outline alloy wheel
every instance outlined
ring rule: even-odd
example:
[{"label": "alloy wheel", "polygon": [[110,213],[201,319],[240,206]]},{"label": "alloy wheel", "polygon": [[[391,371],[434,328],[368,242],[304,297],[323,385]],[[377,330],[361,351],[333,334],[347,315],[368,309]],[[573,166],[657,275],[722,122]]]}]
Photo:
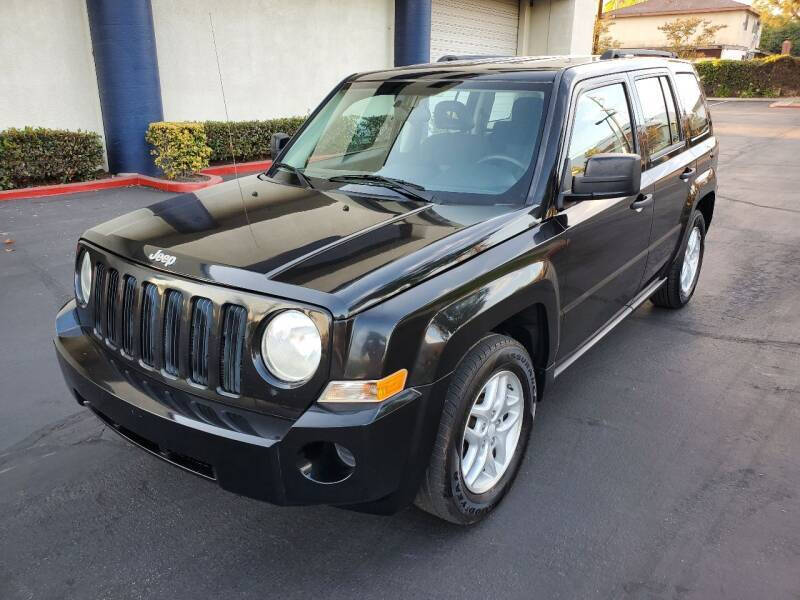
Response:
[{"label": "alloy wheel", "polygon": [[524,400],[522,384],[517,376],[507,369],[494,374],[481,389],[472,406],[468,417],[462,439],[461,450],[461,475],[468,490],[475,494],[481,494],[490,490],[501,478],[511,463],[518,445],[523,422]]}]

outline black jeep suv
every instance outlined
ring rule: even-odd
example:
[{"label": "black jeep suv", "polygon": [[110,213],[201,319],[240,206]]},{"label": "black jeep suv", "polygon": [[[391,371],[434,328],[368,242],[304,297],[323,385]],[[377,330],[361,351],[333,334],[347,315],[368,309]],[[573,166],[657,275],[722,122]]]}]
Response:
[{"label": "black jeep suv", "polygon": [[77,243],[75,297],[58,312],[55,345],[66,382],[78,400],[115,431],[146,451],[237,493],[284,505],[325,503],[389,514],[411,503],[455,523],[475,523],[494,508],[513,483],[531,433],[536,404],[546,386],[645,300],[676,309],[691,299],[702,263],[704,239],[714,209],[717,143],[697,77],[690,63],[662,58],[601,59],[565,57],[460,61],[352,75],[337,86],[294,137],[275,136],[276,158],[269,171],[166,200],[88,230]]}]

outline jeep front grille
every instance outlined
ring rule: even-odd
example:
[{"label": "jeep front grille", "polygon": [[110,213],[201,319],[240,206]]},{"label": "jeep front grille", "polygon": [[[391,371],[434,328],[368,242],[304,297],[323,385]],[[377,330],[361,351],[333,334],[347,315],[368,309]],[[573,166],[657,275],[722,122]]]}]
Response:
[{"label": "jeep front grille", "polygon": [[95,270],[95,285],[93,293],[94,325],[94,331],[98,336],[102,336],[103,304],[103,295],[105,291],[105,266],[101,263],[97,263]]},{"label": "jeep front grille", "polygon": [[212,303],[209,299],[197,297],[193,304],[191,326],[191,380],[203,386],[208,384],[209,343],[212,329],[213,307]]},{"label": "jeep front grille", "polygon": [[181,292],[174,290],[168,290],[166,296],[163,338],[164,360],[164,370],[171,375],[176,376],[179,374],[180,349],[180,330],[182,314],[183,298]]},{"label": "jeep front grille", "polygon": [[157,343],[156,343],[158,311],[159,304],[157,287],[154,284],[148,283],[143,284],[143,296],[141,318],[141,358],[144,363],[152,367],[156,367],[156,355]]},{"label": "jeep front grille", "polygon": [[118,310],[118,304],[119,272],[114,269],[109,269],[108,274],[108,288],[106,304],[106,327],[105,331],[107,340],[116,346],[119,345],[118,331],[117,326],[116,317]]},{"label": "jeep front grille", "polygon": [[241,364],[243,352],[247,311],[243,307],[234,305],[226,305],[224,311],[224,317],[222,333],[221,372],[221,388],[227,392],[239,394],[241,389]]},{"label": "jeep front grille", "polygon": [[140,282],[133,275],[125,273],[124,265],[117,263],[119,270],[96,261],[95,268],[95,283],[92,293],[92,321],[95,334],[123,352],[123,355],[169,375],[189,381],[193,384],[223,390],[230,394],[242,394],[242,366],[248,313],[244,307],[237,304],[225,304],[217,309],[209,298],[194,296],[185,290],[167,288],[159,290],[159,286],[149,281]]},{"label": "jeep front grille", "polygon": [[135,308],[137,287],[137,282],[135,278],[127,274],[124,278],[124,286],[122,308],[122,348],[128,356],[133,356],[135,351],[135,336],[136,332],[135,321]]}]

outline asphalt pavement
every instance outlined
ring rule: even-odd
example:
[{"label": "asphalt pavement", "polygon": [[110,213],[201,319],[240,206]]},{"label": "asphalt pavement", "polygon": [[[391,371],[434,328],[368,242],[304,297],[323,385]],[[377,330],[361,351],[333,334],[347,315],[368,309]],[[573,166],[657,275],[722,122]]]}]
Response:
[{"label": "asphalt pavement", "polygon": [[490,519],[472,528],[456,528],[412,508],[388,519],[328,507],[280,508],[235,496],[159,461],[117,438],[74,402],[60,378],[51,342],[54,313],[72,293],[74,244],[82,231],[94,224],[169,196],[146,189],[126,189],[45,199],[0,202],[0,234],[15,241],[0,251],[0,599],[65,598],[393,598],[800,598],[800,128],[800,110],[769,108],[766,104],[736,102],[711,107],[721,144],[718,197],[699,284],[692,302],[682,311],[661,310],[646,303],[562,376],[539,407],[527,455],[514,488]]}]

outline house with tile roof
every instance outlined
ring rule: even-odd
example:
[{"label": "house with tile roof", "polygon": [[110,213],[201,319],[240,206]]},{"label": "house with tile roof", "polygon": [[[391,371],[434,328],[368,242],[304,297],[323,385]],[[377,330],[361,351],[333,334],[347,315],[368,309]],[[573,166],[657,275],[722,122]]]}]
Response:
[{"label": "house with tile roof", "polygon": [[613,24],[609,32],[622,48],[639,48],[666,49],[668,41],[660,27],[667,23],[682,19],[697,17],[709,22],[712,26],[717,25],[725,26],[714,33],[713,43],[697,49],[698,57],[740,59],[752,57],[758,48],[762,28],[758,12],[749,5],[733,0],[647,0],[640,3],[610,11],[608,15]]}]

